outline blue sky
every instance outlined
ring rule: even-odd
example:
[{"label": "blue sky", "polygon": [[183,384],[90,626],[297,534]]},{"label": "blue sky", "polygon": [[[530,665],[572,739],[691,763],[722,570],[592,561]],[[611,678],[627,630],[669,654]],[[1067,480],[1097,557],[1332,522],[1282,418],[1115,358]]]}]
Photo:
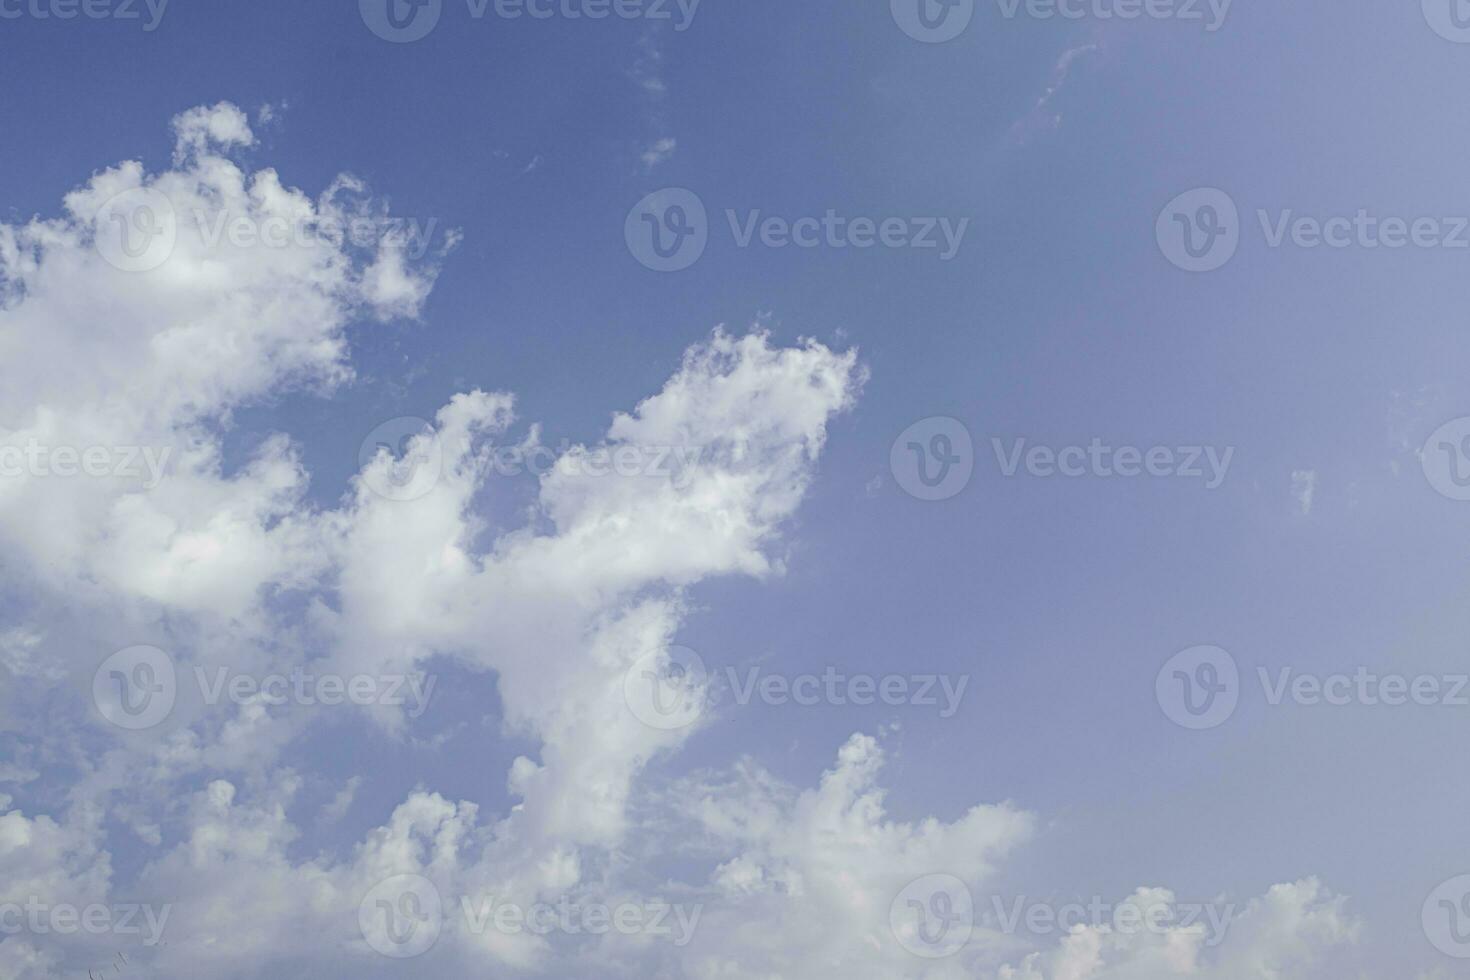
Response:
[{"label": "blue sky", "polygon": [[[1470,794],[1450,761],[1470,728],[1470,706],[1268,704],[1256,670],[1450,677],[1465,671],[1468,504],[1435,491],[1422,452],[1432,432],[1470,412],[1461,370],[1467,297],[1463,111],[1456,108],[1470,48],[1438,34],[1418,5],[1234,4],[1218,30],[1181,18],[1102,19],[1103,0],[1048,20],[980,0],[967,31],[942,45],[910,38],[886,4],[701,3],[683,31],[672,21],[478,18],[456,0],[422,41],[398,44],[374,36],[354,3],[171,3],[158,22],[22,16],[1,20],[0,224],[63,220],[62,199],[120,161],[139,160],[148,179],[197,164],[172,158],[171,119],[197,106],[239,106],[250,137],[208,143],[248,174],[270,169],[312,199],[348,171],[393,213],[435,228],[420,297],[344,303],[340,333],[355,377],[328,383],[286,370],[169,429],[218,441],[220,493],[200,491],[173,516],[205,526],[276,432],[289,434],[309,485],[251,531],[265,537],[292,520],[367,524],[350,505],[363,438],[387,419],[435,416],[458,392],[515,392],[515,419],[499,442],[597,445],[614,417],[662,391],[689,348],[763,329],[773,351],[820,343],[819,369],[846,376],[852,395],[822,403],[822,437],[772,471],[801,484],[799,507],[764,485],[749,514],[779,514],[756,545],[772,568],[753,576],[744,557],[686,577],[673,557],[639,588],[678,594],[673,638],[713,669],[969,676],[964,702],[950,718],[922,705],[723,705],[633,768],[635,839],[645,843],[747,756],[790,787],[813,788],[853,733],[881,736],[888,819],[961,826],[971,806],[1009,801],[1036,821],[982,874],[967,855],[910,874],[957,873],[975,891],[1050,901],[1168,887],[1183,901],[1247,901],[1310,879],[1346,901],[1258,961],[1290,963],[1288,976],[1453,977],[1460,965],[1425,933],[1425,897],[1470,866],[1461,823]],[[53,732],[36,704],[64,705],[113,649],[226,634],[322,656],[387,626],[339,622],[316,637],[320,604],[345,621],[373,599],[347,595],[351,562],[292,581],[292,560],[261,574],[250,603],[222,610],[58,558],[101,512],[93,502],[39,520],[29,490],[0,499],[0,610],[65,669],[13,679],[0,716],[0,744],[37,777],[0,787],[21,820],[53,819],[110,855],[110,895],[164,881],[190,825],[177,800],[229,779],[238,805],[265,808],[291,770],[303,785],[282,811],[299,832],[283,852],[298,866],[328,854],[335,873],[418,791],[478,805],[484,834],[519,802],[506,777],[518,755],[547,762],[545,730],[505,731],[496,655],[464,656],[472,634],[419,630],[409,662],[440,677],[435,709],[400,725],[359,711],[323,712],[235,757],[165,771],[155,743],[87,721]],[[13,395],[0,401],[0,436],[19,445],[95,353],[129,366],[160,341],[89,317],[0,249],[0,300],[0,351]],[[727,216],[821,217],[831,209],[849,219],[968,222],[952,259],[923,248],[739,247]],[[996,453],[1035,445],[1234,450],[1222,478],[1006,475]],[[1155,675],[1175,653],[1205,643],[1230,651],[1243,677],[1234,716],[1205,732],[1176,726],[1156,697]],[[707,210],[708,248],[690,268],[664,274],[641,266],[623,231],[639,199],[668,187],[692,190]],[[1220,269],[1193,274],[1174,265],[1155,232],[1165,205],[1194,188],[1220,188],[1238,209],[1238,251]],[[899,433],[937,416],[960,420],[972,438],[973,477],[948,500],[917,500],[889,461]],[[547,526],[561,490],[494,474],[465,493],[461,545],[482,558],[509,529]],[[1270,223],[1360,213],[1448,230],[1443,247],[1272,246]],[[154,965],[221,975],[394,974],[401,964],[354,950],[346,968],[263,927],[287,965],[260,951]],[[715,939],[657,961],[668,976],[763,976],[818,968],[797,949],[747,961]],[[100,828],[76,816],[88,755],[117,743],[157,796],[100,797]],[[1055,937],[1013,951],[884,961],[901,976],[974,976],[1038,950],[1033,976],[1063,976]],[[576,956],[535,960],[441,942],[449,976],[469,963],[578,976]],[[573,836],[586,886],[645,849]],[[702,850],[655,874],[695,893],[734,855]],[[149,315],[150,271],[118,302],[96,276],[75,288]],[[411,594],[428,558],[388,551],[377,562]],[[409,614],[473,624],[501,599],[487,581],[469,611]],[[1115,952],[1107,977],[1184,976]],[[101,943],[54,948],[55,969],[85,970]],[[774,414],[796,396],[775,376],[751,404]],[[339,822],[312,818],[354,776],[355,791]],[[136,390],[112,375],[75,417]],[[153,367],[134,379],[183,388],[178,375]],[[745,857],[776,863],[783,847],[767,839]],[[517,610],[537,602],[531,585],[505,593]],[[195,716],[199,740],[224,739],[215,721]],[[756,434],[796,430],[742,418]],[[532,625],[497,639],[534,644]],[[637,972],[637,950],[609,960]],[[690,552],[721,552],[696,534]]]}]

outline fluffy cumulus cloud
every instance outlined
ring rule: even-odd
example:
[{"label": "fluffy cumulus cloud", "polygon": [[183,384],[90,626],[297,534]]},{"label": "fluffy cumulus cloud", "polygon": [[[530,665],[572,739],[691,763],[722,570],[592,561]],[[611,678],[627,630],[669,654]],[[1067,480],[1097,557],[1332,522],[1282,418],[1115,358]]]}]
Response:
[{"label": "fluffy cumulus cloud", "polygon": [[1217,980],[1311,976],[1322,967],[1322,951],[1347,944],[1355,938],[1358,926],[1345,912],[1345,899],[1331,894],[1315,879],[1276,886],[1237,914],[1232,906],[1216,906],[1214,917],[1195,916],[1192,909],[1184,910],[1167,889],[1141,889],[1118,905],[1134,911],[1134,915],[1114,915],[1112,922],[1074,926],[1056,949],[1030,954],[1020,965],[1001,967],[996,980],[1160,980],[1177,977]]},{"label": "fluffy cumulus cloud", "polygon": [[[944,957],[925,957],[894,915],[915,882],[938,874],[965,891],[982,889],[1008,855],[1037,836],[1038,818],[1009,803],[980,804],[952,819],[895,820],[885,810],[882,740],[853,734],[810,788],[787,785],[750,760],[727,772],[651,777],[708,718],[667,726],[633,707],[628,678],[677,676],[676,647],[694,584],[724,575],[776,579],[788,561],[790,526],[816,474],[832,420],[855,406],[866,378],[856,352],[717,330],[688,350],[668,381],[543,475],[525,523],[507,530],[487,519],[494,443],[541,449],[508,391],[454,393],[428,425],[366,460],[331,510],[309,502],[302,448],[287,431],[227,449],[237,413],[291,392],[325,396],[353,382],[351,331],[420,316],[447,250],[419,249],[367,186],[346,174],[313,196],[242,162],[258,150],[246,114],[224,103],[177,116],[171,167],[159,173],[129,161],[102,170],[66,197],[58,215],[0,227],[0,484],[0,584],[5,620],[0,637],[0,976],[27,978],[123,967],[155,976],[613,975],[704,978],[993,976],[1010,979],[1307,976],[1320,952],[1353,939],[1344,903],[1313,881],[1275,887],[1241,914],[1228,944],[1208,947],[1189,925],[1145,937],[1086,926],[1009,964],[997,960],[983,930]],[[493,809],[418,787],[363,830],[349,816],[372,806],[373,767],[336,777],[306,770],[298,749],[322,724],[322,701],[252,690],[221,700],[184,681],[215,676],[332,675],[423,680],[435,666],[494,679],[502,725],[477,736],[527,747],[497,774],[510,804]],[[351,709],[382,740],[412,740],[415,712],[399,702],[370,698]],[[169,696],[169,709],[146,725],[127,724],[152,701],[107,716],[104,701],[123,680]],[[660,876],[637,870],[649,839],[673,833],[685,844]],[[67,929],[71,911],[111,927]],[[687,675],[679,694],[698,699],[698,678]],[[307,844],[326,828],[335,844]]]},{"label": "fluffy cumulus cloud", "polygon": [[[977,806],[950,824],[932,818],[914,824],[887,820],[877,779],[884,755],[874,738],[858,735],[849,740],[815,789],[800,792],[777,783],[753,763],[720,785],[685,787],[680,795],[717,850],[733,854],[711,874],[706,924],[686,959],[687,973],[696,977],[835,976],[883,978],[916,974],[920,961],[894,931],[893,903],[915,880],[943,872],[970,886],[986,881],[1002,858],[1034,833],[1034,817],[1009,805]],[[934,964],[925,972],[932,976],[971,976],[960,960]]]}]

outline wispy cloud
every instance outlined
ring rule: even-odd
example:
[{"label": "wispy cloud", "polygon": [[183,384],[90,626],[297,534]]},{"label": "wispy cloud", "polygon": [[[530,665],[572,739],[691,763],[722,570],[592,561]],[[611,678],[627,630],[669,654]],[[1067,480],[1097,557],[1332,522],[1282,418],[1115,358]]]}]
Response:
[{"label": "wispy cloud", "polygon": [[672,157],[677,149],[677,140],[669,133],[665,111],[668,89],[663,70],[664,57],[657,30],[651,28],[641,36],[637,44],[638,54],[630,74],[639,88],[643,104],[645,127],[649,134],[643,140],[639,157],[643,173],[649,173]]},{"label": "wispy cloud", "polygon": [[347,781],[342,790],[338,792],[334,798],[322,808],[319,819],[321,824],[325,826],[335,825],[343,819],[355,800],[358,791],[362,782],[362,776],[353,776]]},{"label": "wispy cloud", "polygon": [[1084,55],[1101,51],[1099,43],[1088,43],[1070,48],[1063,52],[1054,66],[1047,86],[1029,112],[1012,126],[1010,137],[1013,144],[1024,145],[1041,133],[1054,131],[1060,127],[1063,118],[1061,112],[1054,108],[1053,102],[1068,80],[1074,63]]},{"label": "wispy cloud", "polygon": [[1312,512],[1318,479],[1318,473],[1314,470],[1295,470],[1292,474],[1292,496],[1296,501],[1302,515],[1309,516]]}]

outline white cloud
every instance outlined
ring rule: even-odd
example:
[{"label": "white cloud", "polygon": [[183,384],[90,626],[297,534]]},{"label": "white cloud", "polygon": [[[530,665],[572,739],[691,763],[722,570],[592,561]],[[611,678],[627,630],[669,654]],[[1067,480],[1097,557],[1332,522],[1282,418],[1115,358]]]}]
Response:
[{"label": "white cloud", "polygon": [[662,137],[652,142],[643,152],[640,158],[646,172],[651,171],[656,167],[672,157],[677,148],[677,141],[671,137]]},{"label": "white cloud", "polygon": [[[246,612],[265,583],[308,581],[319,569],[317,531],[298,509],[307,478],[285,436],[263,442],[245,469],[225,475],[219,434],[234,410],[297,386],[326,392],[350,379],[344,328],[354,319],[415,314],[433,279],[433,268],[408,269],[391,237],[365,252],[319,240],[236,244],[226,234],[210,240],[217,222],[242,222],[257,230],[372,220],[375,213],[358,182],[340,179],[315,201],[283,185],[273,169],[247,173],[220,153],[252,141],[243,113],[227,105],[178,116],[176,169],[149,177],[136,162],[106,170],[66,197],[66,217],[0,229],[0,277],[11,299],[0,310],[0,360],[24,357],[33,370],[12,373],[0,394],[0,447],[99,448],[140,474],[90,478],[24,475],[0,482],[0,541],[49,585],[138,597],[188,610],[236,617]],[[178,241],[162,265],[150,271],[123,271],[108,264],[94,240],[93,219],[107,201],[129,192],[152,192],[173,211]],[[141,470],[146,451],[170,464],[163,483],[149,490]]]},{"label": "white cloud", "polygon": [[323,806],[320,815],[320,823],[327,825],[336,824],[342,820],[350,809],[362,784],[362,776],[354,775],[348,779],[346,783],[330,802]]},{"label": "white cloud", "polygon": [[[366,463],[337,510],[309,506],[302,453],[287,433],[265,437],[239,466],[226,465],[223,438],[236,411],[291,390],[327,394],[353,380],[345,329],[356,320],[418,316],[437,271],[387,236],[366,248],[347,242],[244,243],[211,236],[194,212],[241,217],[256,226],[362,220],[387,228],[386,211],[348,176],[311,199],[268,169],[248,172],[229,155],[255,142],[243,112],[225,104],[180,115],[174,169],[150,176],[135,162],[104,170],[66,198],[64,216],[0,229],[0,358],[29,365],[0,391],[0,445],[169,448],[165,478],[24,476],[0,482],[0,543],[7,551],[4,586],[23,608],[22,623],[0,635],[0,725],[36,734],[75,776],[54,816],[23,814],[0,796],[0,889],[79,903],[134,893],[172,904],[168,945],[130,953],[152,977],[226,976],[383,965],[358,930],[358,902],[391,875],[422,874],[448,899],[640,901],[665,895],[707,904],[704,923],[685,949],[614,934],[603,939],[473,931],[451,918],[428,963],[447,976],[518,968],[576,977],[593,968],[637,976],[754,977],[962,976],[970,959],[918,962],[897,943],[886,920],[893,897],[913,877],[943,870],[976,885],[1034,831],[1036,818],[1008,804],[976,806],[953,821],[889,819],[877,778],[885,755],[875,739],[854,735],[814,789],[787,787],[752,762],[733,773],[685,781],[681,823],[693,829],[713,872],[651,886],[627,862],[649,835],[647,767],[691,736],[645,726],[626,705],[622,682],[633,665],[665,658],[688,613],[688,587],[716,576],[778,577],[786,564],[786,530],[812,482],[833,419],[854,407],[866,377],[856,355],[812,341],[781,348],[766,334],[717,331],[689,349],[670,380],[545,477],[524,526],[491,536],[478,506],[489,492],[488,447],[517,426],[512,394],[472,391],[449,398],[410,455],[437,459],[437,476],[411,501],[379,494],[406,465],[383,453]],[[304,854],[293,814],[302,777],[278,758],[319,716],[320,708],[248,701],[216,709],[185,696],[157,729],[124,737],[88,711],[92,670],[111,651],[142,642],[167,648],[185,677],[198,665],[259,674],[305,666],[348,674],[421,670],[436,657],[496,678],[507,729],[534,746],[501,774],[516,803],[493,817],[422,787],[348,853]],[[173,252],[154,269],[127,272],[103,259],[92,217],[118,193],[157,193],[179,218]],[[1293,885],[1253,906],[1254,948],[1302,954],[1345,937],[1321,894]],[[26,935],[0,941],[0,968],[18,977],[84,969],[100,950],[92,940]],[[141,871],[116,883],[109,846],[119,833],[147,856]],[[672,475],[598,464],[651,450],[671,450]],[[343,818],[361,786],[356,776],[314,817],[327,827]],[[401,708],[366,708],[391,738],[409,725]],[[1241,953],[1239,978],[1259,965]]]},{"label": "white cloud", "polygon": [[1302,515],[1309,516],[1312,512],[1319,474],[1314,470],[1295,470],[1292,474],[1292,495],[1296,502]]},{"label": "white cloud", "polygon": [[1059,57],[1052,70],[1048,84],[1029,112],[1014,124],[1010,132],[1011,141],[1016,144],[1024,144],[1040,134],[1058,129],[1062,123],[1062,114],[1053,109],[1052,104],[1067,82],[1075,62],[1086,55],[1098,52],[1102,46],[1097,43],[1088,43],[1069,48]]},{"label": "white cloud", "polygon": [[[1000,860],[1035,833],[1035,818],[1009,805],[975,807],[952,824],[930,818],[916,824],[888,820],[877,776],[885,757],[876,740],[857,734],[846,743],[816,789],[799,792],[776,781],[756,765],[748,763],[726,784],[682,787],[692,817],[698,821],[714,849],[726,856],[710,878],[713,893],[704,924],[684,963],[690,977],[803,976],[881,978],[906,975],[924,963],[903,947],[890,928],[890,907],[906,885],[918,878],[939,872],[956,876],[973,888],[986,880]],[[931,976],[968,976],[959,962],[931,965]]]},{"label": "white cloud", "polygon": [[630,73],[642,96],[646,126],[653,135],[646,139],[639,155],[643,173],[650,173],[660,165],[671,159],[677,149],[677,140],[669,134],[665,106],[668,96],[668,89],[663,70],[664,55],[656,32],[650,29],[640,37],[638,44],[639,53]]},{"label": "white cloud", "polygon": [[[212,147],[227,148],[250,146],[255,142],[246,114],[236,106],[222,102],[212,107],[196,107],[175,117],[173,125],[177,140],[174,160],[176,165],[183,162],[192,154],[203,153]],[[269,121],[266,112],[270,107],[263,107],[262,122]]]},{"label": "white cloud", "polygon": [[[1162,980],[1183,977],[1199,980],[1274,980],[1278,978],[1315,976],[1323,951],[1355,940],[1357,925],[1344,912],[1345,899],[1331,894],[1316,879],[1275,886],[1262,898],[1252,901],[1235,919],[1224,942],[1214,949],[1205,924],[1173,924],[1161,929],[1121,929],[1106,925],[1078,926],[1053,950],[1028,956],[1022,964],[1000,968],[997,980]],[[1174,903],[1174,894],[1162,889],[1141,889],[1130,900],[1140,910],[1165,907]]]}]

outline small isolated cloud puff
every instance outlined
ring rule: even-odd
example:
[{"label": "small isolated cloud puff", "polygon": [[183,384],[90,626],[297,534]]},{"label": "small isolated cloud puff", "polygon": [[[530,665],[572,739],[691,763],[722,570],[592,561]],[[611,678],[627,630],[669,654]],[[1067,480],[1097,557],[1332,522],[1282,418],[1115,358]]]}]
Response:
[{"label": "small isolated cloud puff", "polygon": [[1303,516],[1310,516],[1312,512],[1318,480],[1318,473],[1314,470],[1294,470],[1291,478],[1292,486],[1291,491],[1300,511]]}]

